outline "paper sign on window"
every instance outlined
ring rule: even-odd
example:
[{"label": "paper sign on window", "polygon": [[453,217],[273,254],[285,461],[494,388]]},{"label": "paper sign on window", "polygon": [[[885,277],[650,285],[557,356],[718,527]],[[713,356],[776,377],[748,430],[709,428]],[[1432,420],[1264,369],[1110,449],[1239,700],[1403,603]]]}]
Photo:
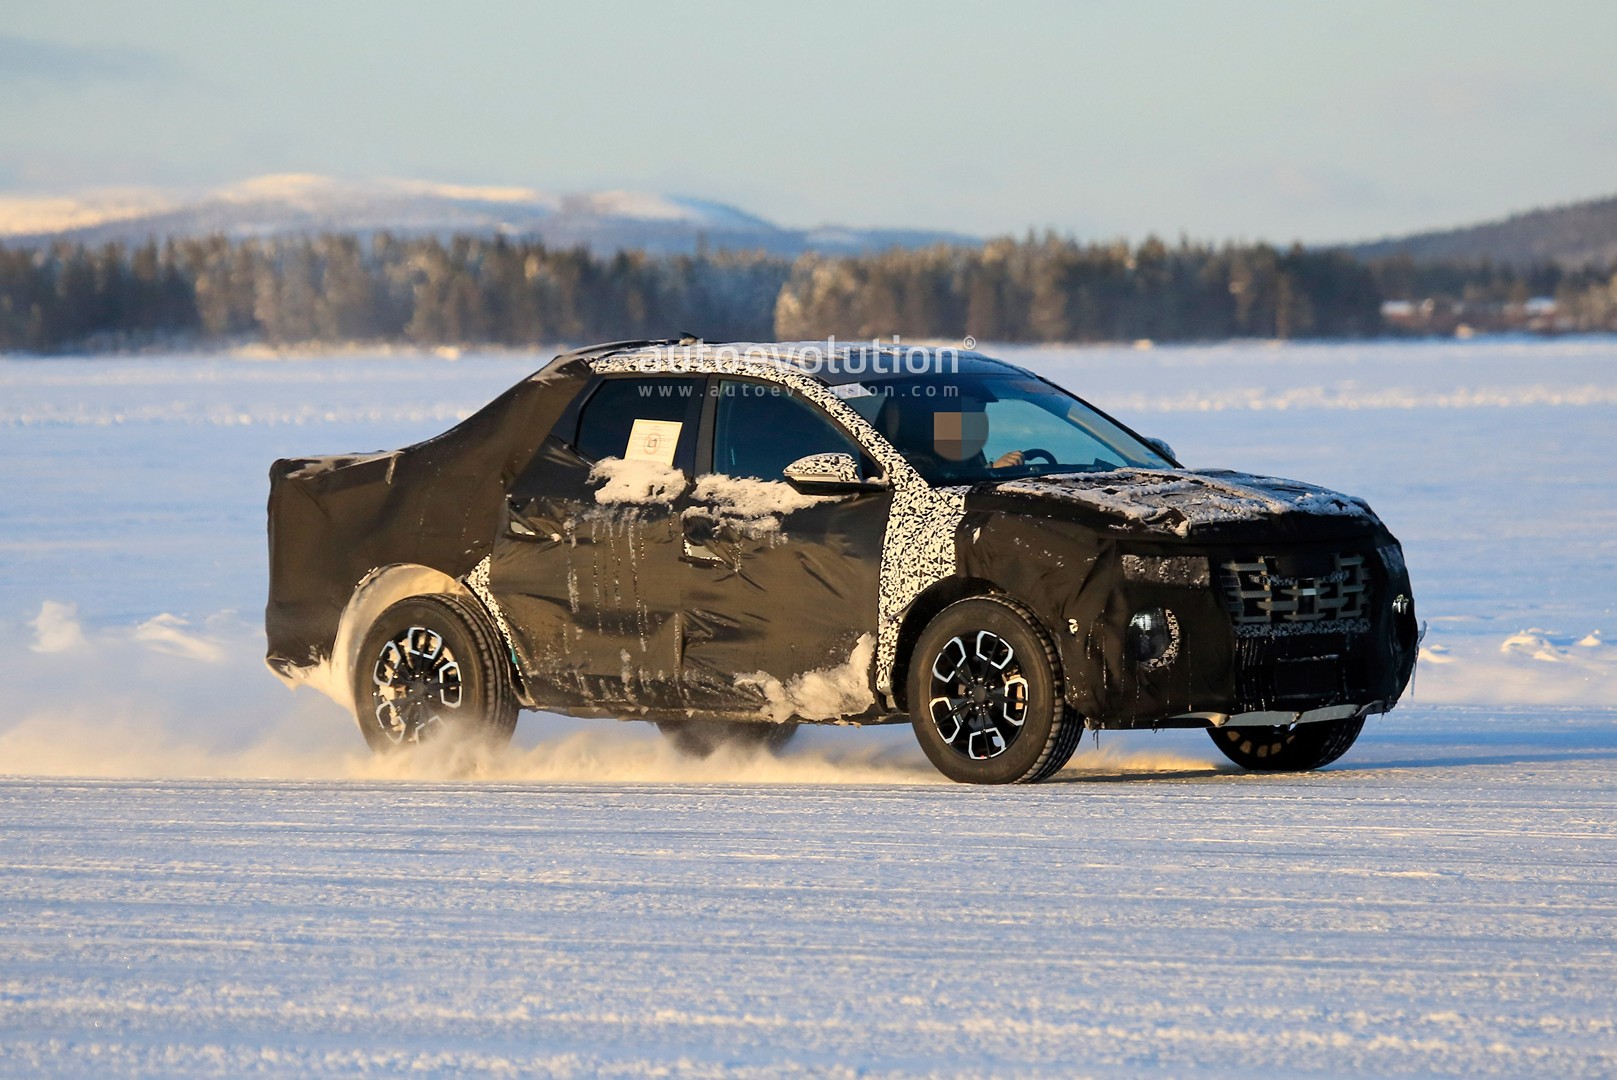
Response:
[{"label": "paper sign on window", "polygon": [[655,461],[672,467],[682,427],[682,422],[641,419],[634,420],[624,458],[628,460]]}]

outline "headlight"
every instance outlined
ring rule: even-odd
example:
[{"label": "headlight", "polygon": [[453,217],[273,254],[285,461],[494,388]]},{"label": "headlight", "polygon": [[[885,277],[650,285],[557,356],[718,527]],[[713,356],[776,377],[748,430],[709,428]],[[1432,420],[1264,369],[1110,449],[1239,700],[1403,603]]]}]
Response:
[{"label": "headlight", "polygon": [[1137,611],[1130,620],[1125,641],[1125,652],[1130,659],[1153,666],[1171,661],[1177,655],[1179,638],[1178,624],[1171,611],[1159,608]]},{"label": "headlight", "polygon": [[1391,606],[1394,614],[1393,625],[1399,646],[1407,650],[1418,646],[1421,632],[1416,620],[1412,598],[1405,594],[1399,594],[1394,599]]}]

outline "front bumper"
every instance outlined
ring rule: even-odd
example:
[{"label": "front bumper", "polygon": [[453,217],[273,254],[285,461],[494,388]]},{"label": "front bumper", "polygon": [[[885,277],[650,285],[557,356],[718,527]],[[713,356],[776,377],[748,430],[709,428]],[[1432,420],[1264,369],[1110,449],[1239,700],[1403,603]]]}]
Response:
[{"label": "front bumper", "polygon": [[[1265,727],[1331,721],[1383,712],[1393,707],[1408,682],[1415,659],[1415,623],[1408,579],[1396,541],[1383,537],[1368,541],[1271,547],[1259,558],[1248,549],[1124,553],[1122,571],[1100,619],[1068,639],[1075,657],[1105,656],[1103,686],[1069,687],[1069,699],[1094,728]],[[1123,630],[1134,613],[1152,607],[1171,613],[1178,639],[1170,653],[1158,661],[1138,662],[1123,654]],[[1182,571],[1191,560],[1207,568],[1195,574]]]}]

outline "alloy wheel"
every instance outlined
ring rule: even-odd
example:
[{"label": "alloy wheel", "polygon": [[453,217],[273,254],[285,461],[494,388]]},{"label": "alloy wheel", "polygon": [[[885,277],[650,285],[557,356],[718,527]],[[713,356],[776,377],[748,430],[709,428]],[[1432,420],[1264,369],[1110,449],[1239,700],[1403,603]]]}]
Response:
[{"label": "alloy wheel", "polygon": [[440,633],[422,626],[411,626],[382,645],[372,671],[374,713],[381,733],[394,744],[418,743],[436,731],[443,719],[460,709],[464,696],[460,664]]},{"label": "alloy wheel", "polygon": [[940,737],[955,753],[972,760],[985,760],[999,756],[1010,748],[1020,734],[1027,717],[1029,698],[1028,684],[1012,645],[992,631],[981,630],[951,637],[938,652],[931,665],[928,711]]}]

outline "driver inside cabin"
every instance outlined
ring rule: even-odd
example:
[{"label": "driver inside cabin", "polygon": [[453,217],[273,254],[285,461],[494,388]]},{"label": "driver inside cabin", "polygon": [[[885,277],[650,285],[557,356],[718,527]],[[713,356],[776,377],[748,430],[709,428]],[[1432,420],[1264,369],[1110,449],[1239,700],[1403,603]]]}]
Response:
[{"label": "driver inside cabin", "polygon": [[958,394],[943,401],[912,394],[888,394],[877,414],[875,425],[894,445],[908,448],[908,457],[925,472],[928,465],[941,467],[938,471],[950,473],[1014,468],[1024,464],[1023,451],[1014,449],[1002,454],[989,464],[983,451],[990,438],[989,418],[983,401]]}]

